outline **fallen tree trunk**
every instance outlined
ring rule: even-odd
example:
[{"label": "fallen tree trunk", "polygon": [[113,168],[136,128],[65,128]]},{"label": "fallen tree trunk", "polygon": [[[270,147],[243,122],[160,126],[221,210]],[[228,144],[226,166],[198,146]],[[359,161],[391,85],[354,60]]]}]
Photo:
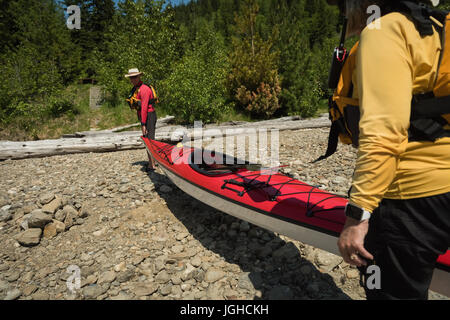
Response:
[{"label": "fallen tree trunk", "polygon": [[[83,137],[74,137],[51,140],[46,140],[26,142],[22,142],[0,141],[0,160],[13,159],[20,159],[80,153],[122,151],[123,150],[140,149],[144,149],[144,146],[140,138],[142,133],[138,131],[116,132],[109,131],[109,132],[104,131],[97,134],[89,134]],[[223,138],[229,136],[258,134],[262,130],[268,131],[273,130],[279,131],[329,127],[331,124],[328,118],[321,118],[306,120],[290,120],[287,118],[251,123],[241,123],[237,125],[215,126],[206,126],[206,128],[199,130],[177,126],[164,126],[156,132],[156,139],[160,141],[169,141],[176,142],[184,140],[185,142],[199,139],[212,138]]]},{"label": "fallen tree trunk", "polygon": [[[113,133],[120,133],[121,131],[135,127],[137,127],[141,125],[140,123],[135,123],[137,124],[132,124],[119,127],[107,130],[95,131],[91,131],[77,132],[73,134],[67,134],[62,136],[62,138],[79,138],[99,136],[105,135],[109,135]],[[158,119],[156,124],[156,128],[161,128],[168,125],[169,123],[175,119],[175,117],[173,116],[167,116],[167,117],[160,119]]]}]

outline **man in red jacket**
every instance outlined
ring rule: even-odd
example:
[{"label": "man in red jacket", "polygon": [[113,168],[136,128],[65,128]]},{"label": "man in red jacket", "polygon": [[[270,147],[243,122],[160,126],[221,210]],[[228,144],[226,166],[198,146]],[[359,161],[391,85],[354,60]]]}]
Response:
[{"label": "man in red jacket", "polygon": [[[139,121],[141,123],[142,133],[144,137],[154,140],[155,138],[155,131],[156,123],[157,119],[156,112],[153,105],[155,98],[153,92],[150,87],[142,82],[141,77],[143,73],[136,69],[130,69],[128,73],[125,77],[130,79],[130,81],[133,85],[133,88],[131,96],[134,96],[138,103],[138,105],[136,108]],[[152,158],[150,154],[148,154],[149,162],[147,170],[151,171],[155,171],[155,165]]]}]

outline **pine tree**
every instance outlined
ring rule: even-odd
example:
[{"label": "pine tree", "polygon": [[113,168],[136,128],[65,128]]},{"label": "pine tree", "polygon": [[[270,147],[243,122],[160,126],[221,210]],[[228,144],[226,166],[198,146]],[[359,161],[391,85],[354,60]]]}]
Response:
[{"label": "pine tree", "polygon": [[273,42],[272,38],[276,38],[276,32],[267,40],[262,39],[256,28],[256,23],[259,7],[255,0],[246,0],[243,6],[240,14],[235,16],[235,35],[232,40],[232,50],[230,56],[232,68],[229,78],[229,85],[232,94],[240,105],[255,116],[264,117],[269,117],[279,108],[278,97],[280,90],[277,67],[278,52],[273,51]]}]

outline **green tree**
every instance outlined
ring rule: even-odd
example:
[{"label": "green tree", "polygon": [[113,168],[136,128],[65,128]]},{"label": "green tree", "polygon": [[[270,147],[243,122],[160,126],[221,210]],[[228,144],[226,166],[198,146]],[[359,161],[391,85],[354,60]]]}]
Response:
[{"label": "green tree", "polygon": [[223,113],[226,112],[226,89],[225,84],[227,73],[229,69],[228,61],[224,46],[223,39],[205,20],[200,26],[195,40],[187,50],[182,60],[177,64],[169,77],[162,83],[161,88],[167,110],[185,123],[192,123],[195,121],[200,120],[205,123],[217,121]]},{"label": "green tree", "polygon": [[235,16],[235,35],[232,39],[232,47],[230,56],[231,68],[231,72],[229,76],[229,86],[231,93],[235,98],[239,105],[254,115],[260,117],[270,117],[279,107],[278,97],[281,90],[279,84],[279,80],[277,68],[277,61],[279,53],[273,50],[273,40],[276,36],[276,29],[269,39],[265,40],[261,37],[256,28],[256,23],[259,7],[255,0],[246,0],[243,6],[240,14]]},{"label": "green tree", "polygon": [[178,31],[173,20],[174,14],[170,6],[164,7],[164,1],[154,0],[124,0],[118,4],[119,8],[113,19],[113,21],[105,35],[105,54],[94,53],[99,56],[98,69],[98,79],[103,86],[111,95],[111,101],[116,104],[126,96],[130,89],[130,84],[123,76],[129,68],[138,68],[145,73],[145,80],[151,82],[157,89],[158,81],[165,79],[172,69],[174,64],[180,59],[179,53],[180,47]]},{"label": "green tree", "polygon": [[10,109],[9,113],[14,110],[14,105],[20,102],[44,101],[46,97],[50,96],[67,84],[73,79],[76,67],[79,62],[76,48],[71,42],[69,32],[66,26],[62,8],[53,0],[36,0],[31,2],[24,0],[16,0],[9,2],[7,14],[11,17],[15,24],[12,28],[16,31],[11,37],[16,46],[6,49],[5,53],[1,56],[2,62],[0,66],[1,81],[0,90],[0,101],[3,111]]}]

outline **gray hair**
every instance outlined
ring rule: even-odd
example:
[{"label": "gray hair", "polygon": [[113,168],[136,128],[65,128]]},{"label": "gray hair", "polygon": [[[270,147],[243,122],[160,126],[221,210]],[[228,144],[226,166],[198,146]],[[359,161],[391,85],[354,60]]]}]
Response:
[{"label": "gray hair", "polygon": [[377,2],[373,0],[346,0],[346,16],[348,20],[348,36],[352,36],[357,34],[363,30],[366,25],[367,15],[366,11],[369,6],[374,4]]}]

